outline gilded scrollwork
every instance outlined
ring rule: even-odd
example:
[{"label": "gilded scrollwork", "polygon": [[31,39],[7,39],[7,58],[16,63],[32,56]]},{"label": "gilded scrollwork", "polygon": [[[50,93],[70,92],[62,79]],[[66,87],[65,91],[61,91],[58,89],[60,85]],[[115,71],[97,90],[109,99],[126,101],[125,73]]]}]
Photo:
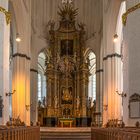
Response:
[{"label": "gilded scrollwork", "polygon": [[127,20],[127,16],[132,12],[140,8],[140,3],[136,5],[135,6],[128,9],[122,16],[122,20],[124,27],[126,24]]},{"label": "gilded scrollwork", "polygon": [[0,6],[0,12],[4,13],[6,17],[6,21],[7,25],[10,24],[11,18],[11,13],[9,12],[4,8]]},{"label": "gilded scrollwork", "polygon": [[59,7],[58,15],[60,15],[62,21],[74,21],[76,16],[77,16],[78,12],[76,11],[79,9],[74,9],[74,8],[71,4],[67,3],[61,8]]}]

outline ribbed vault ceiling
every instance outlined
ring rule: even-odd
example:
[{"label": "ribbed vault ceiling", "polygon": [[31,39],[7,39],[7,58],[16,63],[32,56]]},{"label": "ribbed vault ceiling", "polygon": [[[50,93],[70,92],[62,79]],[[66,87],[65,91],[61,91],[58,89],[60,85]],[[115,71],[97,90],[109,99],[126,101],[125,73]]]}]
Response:
[{"label": "ribbed vault ceiling", "polygon": [[[102,32],[102,6],[101,1],[103,0],[73,0],[74,2],[74,7],[79,9],[78,10],[77,22],[81,22],[85,23],[86,27],[87,34],[86,37],[88,39],[92,38],[96,36],[100,36]],[[59,17],[57,13],[58,9],[58,6],[62,5],[61,4],[61,0],[32,0],[32,28],[33,34],[35,34],[39,37],[44,37],[44,33],[46,29],[46,26],[49,21],[50,20],[54,20],[58,25]]]}]

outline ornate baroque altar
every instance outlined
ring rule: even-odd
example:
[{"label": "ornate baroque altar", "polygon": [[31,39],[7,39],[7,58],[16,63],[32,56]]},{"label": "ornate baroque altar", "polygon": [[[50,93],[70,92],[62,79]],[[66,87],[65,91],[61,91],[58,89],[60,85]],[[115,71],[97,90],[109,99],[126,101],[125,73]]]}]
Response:
[{"label": "ornate baroque altar", "polygon": [[90,125],[90,118],[88,118],[87,101],[88,103],[88,86],[89,68],[87,60],[84,56],[85,50],[85,31],[84,24],[80,23],[76,24],[75,20],[77,13],[77,9],[74,9],[73,4],[66,3],[59,9],[58,14],[60,17],[59,28],[55,31],[55,22],[51,21],[49,25],[50,25],[49,36],[49,45],[50,43],[49,52],[49,61],[46,61],[46,72],[45,74],[47,78],[47,96],[46,100],[47,104],[45,116],[44,121],[47,126],[58,126],[59,122],[59,118],[75,118],[76,122],[75,126],[85,126]]}]

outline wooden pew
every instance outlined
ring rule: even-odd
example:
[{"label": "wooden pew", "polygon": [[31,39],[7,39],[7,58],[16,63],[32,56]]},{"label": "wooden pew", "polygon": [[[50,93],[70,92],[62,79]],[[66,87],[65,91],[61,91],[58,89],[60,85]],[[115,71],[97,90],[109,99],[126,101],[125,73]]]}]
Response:
[{"label": "wooden pew", "polygon": [[11,127],[1,126],[0,129],[0,140],[39,140],[40,138],[40,127],[36,126],[27,127],[21,126],[16,126],[12,127],[11,125]]},{"label": "wooden pew", "polygon": [[140,128],[92,128],[91,132],[92,134],[91,133],[92,140],[140,140]]}]

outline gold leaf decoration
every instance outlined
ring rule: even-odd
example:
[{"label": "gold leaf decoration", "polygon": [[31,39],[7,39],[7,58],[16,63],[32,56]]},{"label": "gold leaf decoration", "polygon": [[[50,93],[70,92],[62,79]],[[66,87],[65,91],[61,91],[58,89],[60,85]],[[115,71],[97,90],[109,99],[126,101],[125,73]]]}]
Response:
[{"label": "gold leaf decoration", "polygon": [[62,8],[59,7],[58,15],[60,15],[62,21],[74,21],[76,16],[77,16],[78,12],[78,7],[77,9],[73,9],[75,8],[70,4],[69,3],[65,4]]},{"label": "gold leaf decoration", "polygon": [[4,8],[0,6],[0,12],[4,13],[6,17],[6,21],[7,25],[10,24],[11,18],[11,13],[7,11],[6,12],[6,8],[5,10]]},{"label": "gold leaf decoration", "polygon": [[127,12],[125,12],[122,16],[122,22],[125,27],[127,20],[127,16],[132,12],[140,8],[140,3],[136,5],[135,6],[128,9]]}]

